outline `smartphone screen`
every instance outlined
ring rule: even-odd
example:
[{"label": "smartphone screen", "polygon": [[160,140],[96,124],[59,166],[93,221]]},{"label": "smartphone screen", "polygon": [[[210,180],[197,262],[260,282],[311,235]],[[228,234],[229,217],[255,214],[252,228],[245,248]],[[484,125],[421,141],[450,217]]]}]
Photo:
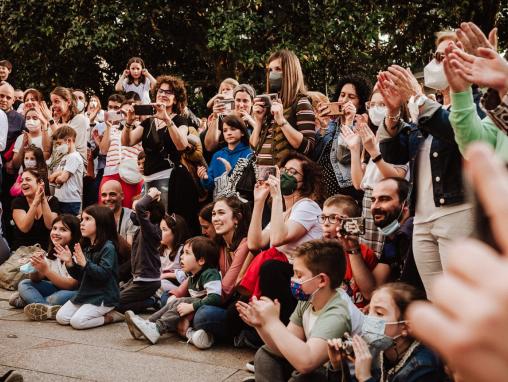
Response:
[{"label": "smartphone screen", "polygon": [[119,110],[113,110],[109,111],[106,111],[104,114],[104,121],[107,122],[111,122],[120,121],[124,119],[124,114]]},{"label": "smartphone screen", "polygon": [[140,116],[152,115],[156,114],[156,111],[154,106],[152,105],[146,104],[148,105],[133,105],[135,115],[142,115]]},{"label": "smartphone screen", "polygon": [[257,180],[262,182],[266,181],[269,177],[271,175],[276,176],[277,172],[276,166],[264,165],[259,165],[258,167],[257,165],[258,171],[258,175]]}]

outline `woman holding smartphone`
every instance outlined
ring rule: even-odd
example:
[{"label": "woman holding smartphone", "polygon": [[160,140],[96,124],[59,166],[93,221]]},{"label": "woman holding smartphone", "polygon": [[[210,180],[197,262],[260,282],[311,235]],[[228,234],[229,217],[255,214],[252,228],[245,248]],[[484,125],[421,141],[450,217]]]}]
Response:
[{"label": "woman holding smartphone", "polygon": [[269,106],[259,98],[255,99],[253,114],[256,121],[250,140],[250,145],[256,149],[257,156],[257,163],[261,165],[275,165],[290,151],[296,151],[307,156],[311,155],[314,147],[315,115],[310,101],[309,101],[299,60],[293,52],[285,49],[273,53],[268,60],[267,73],[267,93],[278,93],[278,100],[273,100]]},{"label": "woman holding smartphone", "polygon": [[[187,138],[188,134],[188,120],[184,115],[187,102],[187,96],[184,83],[180,78],[166,75],[158,76],[154,89],[156,95],[155,114],[145,120],[139,125],[134,127],[135,114],[132,106],[127,109],[125,128],[122,130],[121,145],[131,147],[141,142],[145,155],[144,170],[145,190],[155,186],[161,193],[161,200],[168,211],[176,213],[185,218],[188,223],[192,233],[199,233],[199,225],[197,218],[199,209],[197,189],[191,175],[181,162],[181,155],[190,145]],[[174,193],[169,191],[170,187],[174,189]]]}]

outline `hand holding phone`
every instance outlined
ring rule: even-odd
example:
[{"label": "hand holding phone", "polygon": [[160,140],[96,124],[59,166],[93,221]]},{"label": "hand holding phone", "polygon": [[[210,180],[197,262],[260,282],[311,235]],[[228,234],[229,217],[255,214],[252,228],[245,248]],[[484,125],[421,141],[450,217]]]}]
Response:
[{"label": "hand holding phone", "polygon": [[156,110],[154,106],[150,104],[145,104],[141,105],[133,105],[134,113],[135,115],[142,116],[151,116],[156,114]]}]

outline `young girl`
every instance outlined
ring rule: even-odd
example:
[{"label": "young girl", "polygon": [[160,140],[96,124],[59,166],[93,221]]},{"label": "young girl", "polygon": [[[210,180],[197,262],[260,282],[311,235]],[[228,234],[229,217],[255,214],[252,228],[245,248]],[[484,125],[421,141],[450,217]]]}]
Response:
[{"label": "young girl", "polygon": [[[23,159],[23,163],[20,169],[20,174],[10,190],[11,196],[16,197],[22,195],[21,184],[21,175],[25,169],[32,168],[36,169],[39,174],[45,179],[47,178],[48,171],[47,167],[42,150],[34,145],[31,145],[24,149]],[[49,195],[49,188],[45,190]]]},{"label": "young girl", "polygon": [[176,289],[186,278],[185,272],[181,270],[180,257],[185,241],[190,238],[189,230],[185,221],[181,216],[174,214],[170,215],[166,215],[159,225],[162,231],[161,250],[161,285],[162,293]]},{"label": "young girl", "polygon": [[236,79],[230,78],[225,78],[221,83],[219,87],[218,93],[207,102],[207,108],[212,109],[215,101],[217,99],[233,98],[233,90],[237,85],[238,87],[239,83]]},{"label": "young girl", "polygon": [[[234,167],[240,158],[247,158],[252,152],[249,146],[247,128],[245,123],[239,114],[233,113],[224,117],[222,131],[227,147],[225,147],[214,154],[207,171],[205,166],[199,166],[197,173],[201,180],[203,186],[209,190],[214,190],[214,200],[225,189],[227,189],[227,176]],[[226,174],[223,178],[222,174]]]},{"label": "young girl", "polygon": [[47,253],[41,251],[34,254],[30,261],[31,265],[37,271],[30,273],[30,279],[22,280],[18,286],[18,293],[22,303],[25,307],[24,312],[30,319],[39,321],[49,319],[55,319],[58,309],[76,294],[76,290],[78,286],[78,281],[69,275],[63,262],[55,256],[55,246],[59,246],[64,247],[68,246],[72,248],[80,240],[81,236],[79,220],[75,216],[68,214],[62,214],[53,221],[52,229],[50,235],[51,242]]},{"label": "young girl", "polygon": [[154,89],[153,88],[156,82],[155,78],[151,75],[145,67],[144,61],[138,57],[132,57],[128,62],[126,68],[115,85],[115,90],[117,91],[126,93],[132,91],[136,92],[140,96],[142,103],[146,104],[151,103],[149,92]]},{"label": "young girl", "polygon": [[14,168],[19,168],[22,164],[24,152],[27,146],[33,145],[41,149],[42,149],[42,129],[47,129],[47,122],[43,119],[38,111],[32,108],[27,110],[25,116],[25,125],[28,131],[29,132],[24,132],[16,139],[13,151],[14,153],[12,163]]},{"label": "young girl", "polygon": [[64,262],[70,275],[79,281],[80,285],[76,295],[62,306],[56,317],[57,322],[63,325],[70,325],[76,329],[85,329],[123,320],[123,315],[113,310],[119,303],[117,250],[118,246],[118,236],[113,212],[108,207],[94,205],[86,208],[82,213],[80,226],[82,235],[81,244],[75,244],[73,254],[67,245],[65,248],[59,245],[55,246],[57,257]]},{"label": "young girl", "polygon": [[[434,353],[411,336],[408,323],[404,318],[407,308],[413,301],[422,299],[421,292],[412,286],[402,283],[390,283],[381,287],[374,292],[369,307],[369,314],[365,317],[361,336],[355,335],[349,344],[355,355],[355,375],[358,381],[374,382],[376,381],[403,382],[445,381],[445,377],[442,362]],[[328,381],[338,381],[343,380],[344,374],[349,374],[344,352],[340,349],[345,347],[340,339],[328,340],[330,362],[331,366],[328,375]]]}]

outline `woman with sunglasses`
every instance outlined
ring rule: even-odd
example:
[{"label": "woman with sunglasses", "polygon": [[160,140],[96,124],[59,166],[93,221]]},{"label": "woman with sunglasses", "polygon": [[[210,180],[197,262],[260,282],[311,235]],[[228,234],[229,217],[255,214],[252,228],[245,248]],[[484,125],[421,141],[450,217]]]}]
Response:
[{"label": "woman with sunglasses", "polygon": [[[161,201],[169,212],[174,212],[185,218],[192,232],[199,233],[199,226],[197,216],[199,210],[197,189],[190,174],[180,161],[183,153],[190,145],[187,138],[188,134],[188,120],[185,116],[185,110],[187,103],[187,95],[183,80],[173,76],[163,75],[158,77],[154,89],[156,100],[154,107],[155,114],[134,128],[133,124],[135,119],[134,110],[132,106],[127,109],[125,127],[122,132],[121,144],[125,146],[133,146],[141,142],[145,154],[144,171],[145,189],[156,188],[161,192]],[[170,192],[170,186],[176,191]]]},{"label": "woman with sunglasses", "polygon": [[[270,175],[266,181],[257,183],[254,192],[254,206],[248,234],[248,247],[253,252],[267,249],[255,256],[240,284],[239,288],[243,294],[257,297],[264,296],[274,299],[278,299],[281,305],[281,320],[287,323],[296,305],[296,299],[292,296],[290,288],[290,278],[293,274],[292,261],[292,252],[299,245],[310,240],[321,238],[322,234],[322,228],[316,218],[322,212],[317,202],[321,199],[321,172],[319,166],[303,155],[295,152],[289,152],[279,164],[279,176]],[[262,224],[263,211],[266,200],[270,195],[272,201],[271,219],[269,224],[263,229]]]}]

